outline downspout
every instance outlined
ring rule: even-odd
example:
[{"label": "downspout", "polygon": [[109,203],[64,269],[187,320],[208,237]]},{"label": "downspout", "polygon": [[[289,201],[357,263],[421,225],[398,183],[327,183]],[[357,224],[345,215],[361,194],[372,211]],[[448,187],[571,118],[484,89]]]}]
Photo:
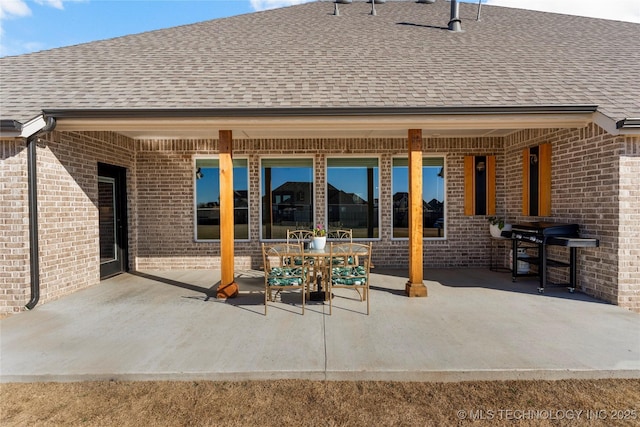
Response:
[{"label": "downspout", "polygon": [[29,228],[30,256],[30,276],[31,296],[30,301],[25,305],[26,309],[31,310],[37,305],[40,295],[39,253],[38,217],[37,204],[37,178],[36,171],[37,159],[36,155],[38,135],[42,133],[49,132],[55,128],[56,123],[54,118],[48,117],[45,125],[33,135],[27,137],[28,160],[27,161],[28,185]]}]

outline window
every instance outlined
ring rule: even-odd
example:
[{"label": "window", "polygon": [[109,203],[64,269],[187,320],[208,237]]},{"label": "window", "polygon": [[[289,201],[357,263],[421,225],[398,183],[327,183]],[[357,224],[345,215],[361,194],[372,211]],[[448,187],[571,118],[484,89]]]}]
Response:
[{"label": "window", "polygon": [[[219,160],[212,158],[206,159],[196,159],[195,189],[196,205],[196,240],[220,240],[220,193],[219,170]],[[247,240],[249,236],[248,201],[248,161],[244,159],[233,159],[234,214],[234,238],[240,240]]]},{"label": "window", "polygon": [[495,215],[496,209],[496,155],[490,155],[488,156],[465,156],[464,161],[464,173],[465,177],[464,198],[464,212],[466,216],[479,215]]},{"label": "window", "polygon": [[526,216],[551,216],[551,167],[552,163],[551,152],[551,144],[547,143],[538,146],[527,148],[523,150],[523,203],[522,214]]},{"label": "window", "polygon": [[332,228],[353,229],[353,238],[379,238],[379,211],[378,207],[379,187],[379,170],[377,158],[327,158],[327,194],[326,192],[328,226]]},{"label": "window", "polygon": [[[423,179],[422,183],[423,191],[422,197],[423,201],[423,237],[443,237],[445,228],[444,201],[444,158],[438,157],[424,158],[422,170]],[[408,182],[409,175],[407,158],[394,158],[392,170],[393,218],[393,238],[408,238],[409,187]]]},{"label": "window", "polygon": [[261,186],[262,220],[261,235],[262,239],[286,239],[286,229],[311,229],[313,225],[313,205],[314,193],[313,179],[314,175],[313,166],[313,159],[305,158],[273,159],[264,157],[261,162]]}]

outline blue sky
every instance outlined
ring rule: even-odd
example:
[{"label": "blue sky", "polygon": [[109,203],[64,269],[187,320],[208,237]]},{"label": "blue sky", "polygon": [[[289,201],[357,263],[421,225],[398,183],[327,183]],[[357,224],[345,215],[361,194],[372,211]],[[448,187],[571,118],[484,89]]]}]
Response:
[{"label": "blue sky", "polygon": [[[0,56],[16,55],[158,29],[301,3],[310,0],[0,0]],[[490,4],[627,21],[640,23],[640,0],[482,0],[484,4]],[[476,4],[478,0],[466,0]]]}]

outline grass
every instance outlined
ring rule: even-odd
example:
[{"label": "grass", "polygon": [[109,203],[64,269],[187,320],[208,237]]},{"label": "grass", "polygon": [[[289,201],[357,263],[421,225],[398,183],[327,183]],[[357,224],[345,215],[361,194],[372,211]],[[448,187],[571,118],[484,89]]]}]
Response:
[{"label": "grass", "polygon": [[624,379],[598,380],[520,381],[491,381],[448,383],[418,382],[333,382],[293,380],[227,382],[196,381],[186,382],[122,382],[118,381],[66,383],[13,383],[0,385],[0,426],[297,426],[404,426],[499,425],[515,424],[519,426],[576,425],[616,425],[625,426],[640,425],[640,380]]}]

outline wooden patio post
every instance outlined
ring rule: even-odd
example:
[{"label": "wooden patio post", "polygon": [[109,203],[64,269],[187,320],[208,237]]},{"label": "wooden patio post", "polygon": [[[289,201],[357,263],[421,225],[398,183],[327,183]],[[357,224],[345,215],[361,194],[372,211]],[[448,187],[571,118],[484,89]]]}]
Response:
[{"label": "wooden patio post", "polygon": [[217,298],[228,298],[237,296],[238,292],[238,286],[234,280],[234,195],[233,186],[232,131],[228,130],[219,130],[219,174],[220,178],[219,182],[220,188],[220,243],[221,265],[221,280],[217,290]]},{"label": "wooden patio post", "polygon": [[421,129],[409,129],[408,134],[408,161],[409,183],[409,280],[406,284],[405,289],[406,295],[410,297],[427,297],[427,289],[423,282],[423,202],[422,179],[422,133]]}]

